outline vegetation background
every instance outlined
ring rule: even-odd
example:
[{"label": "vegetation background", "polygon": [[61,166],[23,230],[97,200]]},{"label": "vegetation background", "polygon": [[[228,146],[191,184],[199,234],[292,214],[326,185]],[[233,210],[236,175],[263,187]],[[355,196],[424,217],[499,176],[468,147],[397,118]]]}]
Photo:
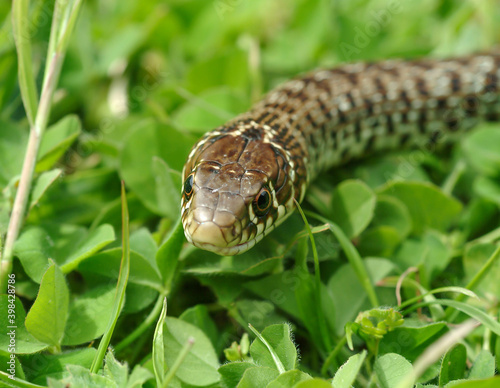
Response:
[{"label": "vegetation background", "polygon": [[[303,205],[315,233],[312,245],[298,213],[251,251],[238,257],[221,257],[187,246],[179,227],[180,173],[190,148],[201,135],[247,109],[269,89],[302,72],[352,61],[464,55],[493,48],[500,40],[500,5],[497,0],[467,1],[443,0],[149,0],[93,1],[83,1],[68,43],[57,86],[49,103],[50,117],[39,149],[26,217],[14,247],[15,303],[5,294],[0,296],[0,384],[19,387],[46,386],[192,386],[289,387],[410,386],[417,382],[431,386],[500,387],[495,371],[500,365],[499,285],[500,193],[500,129],[498,124],[482,124],[452,149],[438,151],[424,147],[368,159],[324,173],[313,185]],[[44,79],[55,1],[41,0],[28,4],[25,14],[15,19],[10,1],[0,2],[0,247],[5,241],[32,123],[27,95],[38,96]],[[8,378],[11,316],[17,328],[15,368],[17,381]],[[119,181],[125,181],[130,233],[126,225]],[[29,42],[30,58],[18,55],[20,42]],[[25,24],[23,39],[14,40],[13,26]],[[60,2],[62,9],[73,9],[80,1]],[[25,74],[17,70],[23,63],[32,69]],[[427,295],[428,290],[445,291],[437,296]],[[482,323],[477,328],[468,318]],[[70,20],[70,11],[60,19]]]}]

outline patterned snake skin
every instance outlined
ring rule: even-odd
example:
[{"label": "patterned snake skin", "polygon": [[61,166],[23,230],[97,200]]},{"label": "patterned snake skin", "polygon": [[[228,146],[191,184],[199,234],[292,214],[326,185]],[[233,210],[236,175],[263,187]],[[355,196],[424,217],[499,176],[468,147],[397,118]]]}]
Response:
[{"label": "patterned snake skin", "polygon": [[500,52],[446,60],[390,60],[377,63],[355,63],[328,70],[319,70],[288,82],[272,91],[248,112],[206,134],[192,149],[183,171],[182,220],[187,240],[198,247],[225,255],[239,254],[251,248],[291,214],[295,207],[294,199],[299,202],[303,199],[309,182],[322,170],[374,152],[432,142],[453,140],[460,132],[472,128],[479,120],[498,121],[500,110],[499,88],[500,66]]}]

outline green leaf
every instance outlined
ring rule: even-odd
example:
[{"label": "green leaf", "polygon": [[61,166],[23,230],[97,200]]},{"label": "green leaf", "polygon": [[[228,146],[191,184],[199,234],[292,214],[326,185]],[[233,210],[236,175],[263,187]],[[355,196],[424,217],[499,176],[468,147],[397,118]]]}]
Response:
[{"label": "green leaf", "polygon": [[128,376],[128,364],[122,364],[116,360],[114,356],[112,351],[108,351],[105,358],[105,364],[103,370],[103,375],[111,380],[115,382],[118,387],[126,387]]},{"label": "green leaf", "polygon": [[[261,339],[255,339],[250,347],[250,353],[253,359],[260,365],[276,369],[281,373],[295,368],[297,364],[297,351],[291,337],[292,333],[290,327],[286,324],[277,324],[266,327],[260,335],[265,342],[264,344]],[[283,372],[280,368],[284,368]]]},{"label": "green leaf", "polygon": [[304,323],[313,340],[317,346],[323,349],[328,349],[332,339],[327,329],[321,327],[330,321],[333,325],[335,313],[333,300],[326,287],[321,282],[319,285],[319,290],[316,290],[318,286],[313,276],[296,268],[295,273],[298,281],[297,285],[294,289],[296,302],[298,308],[299,316]]},{"label": "green leaf", "polygon": [[[119,269],[121,264],[122,248],[113,248],[94,255],[90,257],[79,265],[79,269],[84,275],[88,277],[100,275],[106,278],[117,279]],[[130,256],[130,271],[128,283],[152,288],[156,290],[161,290],[161,279],[156,269],[152,267],[151,263],[144,257],[138,253],[131,251]]]},{"label": "green leaf", "polygon": [[38,160],[36,168],[37,171],[44,171],[50,169],[61,157],[78,137],[81,132],[81,124],[77,115],[68,115],[46,129],[42,138],[38,155]]},{"label": "green leaf", "polygon": [[140,365],[136,365],[132,371],[132,373],[128,376],[127,387],[128,388],[141,388],[144,386],[145,382],[153,378],[153,374],[148,370]]},{"label": "green leaf", "polygon": [[384,195],[378,195],[375,209],[375,213],[372,222],[371,226],[386,226],[393,227],[399,234],[402,240],[403,239],[408,236],[412,228],[412,220],[408,209],[404,204],[404,203],[395,197]]},{"label": "green leaf", "polygon": [[378,157],[370,158],[370,163],[363,163],[355,167],[354,173],[356,177],[364,182],[374,190],[392,181],[416,181],[427,182],[430,180],[425,171],[420,165],[422,163],[411,163],[404,159],[412,157],[412,153],[407,151],[401,152],[391,152]]},{"label": "green leaf", "polygon": [[[19,356],[12,354],[12,355],[8,352],[0,352],[0,361],[3,365],[0,371],[0,381],[3,381],[5,383],[4,387],[13,387],[17,388],[22,387],[39,387],[26,382],[25,384],[20,383],[21,381],[26,380],[26,376],[23,369]],[[13,371],[12,367],[16,368],[15,369],[15,376],[17,379],[18,385],[14,385],[11,376]]]},{"label": "green leaf", "polygon": [[274,368],[260,366],[246,369],[243,374],[242,378],[237,386],[239,388],[258,388],[265,387],[279,376],[279,372]]},{"label": "green leaf", "polygon": [[[115,171],[107,167],[97,167],[92,169],[78,170],[70,174],[66,175],[48,190],[39,202],[38,206],[32,209],[28,218],[31,224],[51,223],[87,225],[96,222],[96,218],[110,206],[114,200],[118,204],[115,219],[115,225],[120,225],[119,216],[119,180]],[[142,208],[136,205],[137,213],[145,212]],[[104,223],[94,223],[94,227]]]},{"label": "green leaf", "polygon": [[59,347],[63,336],[66,324],[69,302],[69,292],[61,269],[55,264],[51,264],[43,276],[40,285],[39,293],[26,318],[25,324],[28,331],[36,338],[40,341],[53,346]]},{"label": "green leaf", "polygon": [[54,224],[48,224],[40,226],[33,226],[27,227],[16,242],[14,249],[15,254],[18,256],[26,272],[35,282],[39,282],[48,264],[47,258],[53,259],[61,268],[64,273],[70,272],[81,262],[103,248],[115,239],[114,230],[110,225],[104,224],[89,232],[84,228],[76,225]]},{"label": "green leaf", "polygon": [[317,378],[313,378],[315,379],[312,379],[300,382],[293,387],[295,388],[331,388],[332,386],[330,383],[325,380]]},{"label": "green leaf", "polygon": [[242,378],[244,373],[248,369],[257,367],[257,365],[253,363],[249,362],[233,362],[222,365],[218,370],[221,376],[221,382],[227,387],[236,387]]},{"label": "green leaf", "polygon": [[46,353],[34,354],[23,358],[23,365],[26,371],[28,380],[36,384],[45,385],[48,377],[56,379],[61,379],[66,373],[66,366],[72,364],[79,365],[86,368],[89,368],[97,349],[90,347],[68,351],[58,354],[50,354]]},{"label": "green leaf", "polygon": [[[0,311],[6,312],[1,314],[0,315],[0,325],[6,330],[0,331],[0,353],[10,354],[8,346],[9,347],[12,332],[8,326],[16,326],[15,333],[16,337],[15,342],[15,352],[18,354],[29,354],[38,352],[48,347],[46,343],[42,342],[37,339],[26,329],[25,322],[26,314],[22,303],[16,296],[14,301],[10,295],[4,294],[0,295]],[[10,308],[14,311],[9,311]],[[15,315],[13,317],[9,315]]]},{"label": "green leaf", "polygon": [[465,138],[463,144],[463,149],[469,163],[478,171],[483,174],[491,176],[496,176],[500,170],[500,136],[497,126],[491,125],[493,126],[482,126],[482,127]]},{"label": "green leaf", "polygon": [[473,188],[475,193],[476,194],[481,197],[495,203],[496,205],[500,205],[500,185],[496,179],[489,178],[482,176],[478,176],[474,182]]},{"label": "green leaf", "polygon": [[444,322],[432,323],[422,326],[416,322],[412,324],[412,320],[406,320],[404,325],[396,328],[391,332],[387,333],[380,342],[379,347],[379,355],[391,353],[396,353],[411,361],[415,361],[422,352],[429,346],[448,331],[447,325]]},{"label": "green leaf", "polygon": [[166,289],[170,289],[173,280],[176,273],[179,255],[185,240],[183,226],[180,217],[179,217],[168,236],[158,249],[155,259],[162,279],[163,284]]},{"label": "green leaf", "polygon": [[167,317],[165,322],[166,326],[164,333],[165,361],[167,366],[171,368],[176,360],[177,356],[190,337],[194,338],[194,345],[179,368],[176,373],[176,377],[186,384],[197,385],[209,385],[218,382],[220,378],[218,371],[219,365],[218,358],[210,341],[202,331],[196,327],[186,322],[176,318]]},{"label": "green leaf", "polygon": [[91,341],[101,336],[104,332],[108,323],[112,309],[115,291],[115,287],[111,284],[106,284],[92,289],[73,299],[70,304],[68,319],[62,344],[67,346],[83,344]]},{"label": "green leaf", "polygon": [[468,377],[470,379],[483,379],[493,377],[495,374],[495,359],[491,352],[483,349],[479,353],[474,361],[474,362]]},{"label": "green leaf", "polygon": [[241,90],[247,86],[249,81],[247,53],[240,49],[232,48],[222,53],[217,52],[207,59],[196,62],[190,67],[186,75],[187,87],[192,93],[198,93],[204,90],[217,86],[222,85]]},{"label": "green leaf", "polygon": [[497,376],[492,378],[479,380],[463,380],[453,381],[447,384],[445,388],[498,388],[500,381],[500,377]]},{"label": "green leaf", "polygon": [[339,227],[335,224],[329,224],[330,229],[339,242],[346,256],[356,275],[358,280],[362,285],[371,303],[372,307],[376,307],[380,305],[372,283],[364,263],[356,249],[350,240],[345,235]]},{"label": "green leaf", "polygon": [[272,274],[254,281],[251,281],[244,283],[243,287],[264,299],[268,299],[269,300],[280,309],[291,315],[295,318],[300,318],[300,312],[295,295],[295,291],[305,274],[298,272],[295,270],[287,270],[277,274]]},{"label": "green leaf", "polygon": [[248,251],[236,256],[220,256],[204,250],[203,255],[193,255],[193,260],[190,260],[190,266],[184,270],[192,274],[202,275],[213,274],[238,274],[248,276],[255,276],[268,273],[275,269],[280,265],[281,261],[280,257],[272,257],[269,248],[265,241]]},{"label": "green leaf", "polygon": [[60,268],[66,273],[70,272],[76,268],[80,262],[91,256],[115,240],[115,234],[113,228],[109,225],[103,224],[88,233],[83,240],[76,247],[72,254],[64,263]]},{"label": "green leaf", "polygon": [[374,371],[381,388],[388,388],[397,387],[400,381],[402,381],[405,376],[412,372],[412,365],[403,357],[395,353],[389,353],[377,358],[377,359],[374,365]]},{"label": "green leaf", "polygon": [[180,204],[181,198],[181,194],[179,189],[182,185],[181,178],[177,171],[171,169],[163,159],[153,156],[152,161],[152,172],[155,177],[156,197],[162,200],[157,203],[161,208],[161,212],[171,219],[176,219],[181,211]]},{"label": "green leaf", "polygon": [[363,233],[360,237],[358,248],[359,251],[362,256],[369,256],[390,257],[401,241],[400,234],[396,228],[389,226],[379,226],[370,228]]},{"label": "green leaf", "polygon": [[449,382],[455,380],[462,379],[464,375],[466,366],[467,355],[465,346],[461,344],[458,344],[453,347],[447,351],[442,360],[440,372],[439,377],[439,385],[442,386],[446,385]]},{"label": "green leaf", "polygon": [[[480,243],[466,246],[465,254],[463,258],[463,263],[465,275],[464,283],[467,284],[478,275],[497,249],[496,244],[482,244]],[[497,259],[486,271],[483,275],[484,276],[474,289],[485,296],[487,294],[500,295],[500,285],[498,281],[500,277],[500,260]]]},{"label": "green leaf", "polygon": [[137,252],[150,262],[152,267],[156,269],[156,264],[155,257],[158,249],[156,241],[147,228],[143,227],[131,233],[130,240],[130,244],[131,250]]},{"label": "green leaf", "polygon": [[117,384],[113,380],[108,377],[92,373],[88,368],[77,365],[69,365],[65,368],[67,369],[67,374],[61,381],[57,381],[50,378],[48,380],[48,385],[50,388],[75,387],[89,387],[112,388],[117,388]]},{"label": "green leaf", "polygon": [[406,310],[405,311],[405,315],[410,311],[411,311],[422,306],[433,304],[440,304],[445,306],[449,306],[461,311],[480,322],[496,334],[500,336],[500,324],[490,315],[486,313],[478,308],[468,304],[461,302],[453,300],[447,299],[438,299],[438,300],[419,303]]},{"label": "green leaf", "polygon": [[347,236],[351,238],[358,236],[368,225],[373,218],[376,200],[375,195],[369,187],[361,181],[351,180],[347,180],[338,185],[333,193],[331,201],[331,219],[340,226]]},{"label": "green leaf", "polygon": [[379,194],[395,197],[405,204],[408,209],[413,221],[413,233],[420,234],[427,228],[433,228],[444,232],[456,219],[463,206],[460,202],[444,193],[437,187],[429,183],[411,182],[392,182],[383,187]]},{"label": "green leaf", "polygon": [[3,188],[9,184],[13,178],[20,174],[28,138],[26,129],[22,126],[0,119],[0,188]]},{"label": "green leaf", "polygon": [[174,121],[178,127],[198,134],[202,134],[225,123],[225,122],[248,108],[248,103],[240,93],[236,93],[235,91],[224,86],[207,90],[201,93],[197,96],[192,96],[187,102],[174,112]]},{"label": "green leaf", "polygon": [[351,388],[362,366],[367,354],[366,349],[362,352],[352,356],[339,368],[334,377],[332,382],[332,386],[336,388]]},{"label": "green leaf", "polygon": [[47,189],[51,186],[58,177],[62,174],[62,170],[58,169],[54,169],[43,173],[36,179],[33,185],[30,201],[28,209],[33,208],[38,202]]},{"label": "green leaf", "polygon": [[274,306],[271,302],[264,300],[246,299],[242,299],[235,302],[238,313],[241,317],[242,321],[252,325],[258,330],[262,330],[266,327],[275,324],[283,322],[284,318],[280,315],[279,315]]},{"label": "green leaf", "polygon": [[[176,198],[180,190],[180,172],[186,159],[188,152],[194,141],[171,127],[158,125],[151,121],[144,121],[137,124],[126,139],[120,155],[120,173],[130,190],[134,192],[148,208],[156,214],[172,216],[171,211],[173,205],[177,207],[178,203],[174,204],[169,195],[171,188],[166,192],[162,191],[169,178],[165,174],[173,178],[170,168],[178,173],[177,191]],[[165,165],[160,165],[155,161],[156,157],[163,159],[168,167],[168,171],[165,170]],[[154,172],[162,167],[162,178],[158,181]]]},{"label": "green leaf", "polygon": [[203,331],[211,341],[215,348],[220,342],[220,337],[216,326],[213,320],[209,314],[209,311],[206,305],[200,304],[192,307],[185,310],[179,317],[180,319],[193,325],[197,327]]},{"label": "green leaf", "polygon": [[310,375],[296,369],[294,369],[281,374],[274,380],[268,384],[266,388],[286,388],[293,387],[300,382],[305,381],[312,379]]},{"label": "green leaf", "polygon": [[405,240],[396,252],[394,261],[402,271],[409,267],[418,267],[421,277],[421,282],[425,287],[430,288],[430,282],[444,270],[449,263],[452,257],[452,249],[445,235],[440,234],[435,231],[429,230],[421,236],[416,237]]},{"label": "green leaf", "polygon": [[153,340],[152,352],[153,366],[156,382],[158,387],[162,386],[164,375],[165,377],[165,367],[164,369],[165,362],[164,339],[163,330],[165,322],[167,311],[167,299],[165,298],[163,302],[163,307],[156,325]]},{"label": "green leaf", "polygon": [[488,231],[495,222],[500,213],[497,205],[489,200],[478,197],[474,197],[468,205],[465,214],[464,218],[467,236],[469,238],[479,236],[486,231]]},{"label": "green leaf", "polygon": [[97,71],[103,76],[108,74],[110,67],[112,67],[113,63],[123,58],[128,59],[140,46],[148,35],[149,26],[134,24],[121,25],[115,30],[111,31],[111,35],[106,37],[99,59],[95,66]]}]

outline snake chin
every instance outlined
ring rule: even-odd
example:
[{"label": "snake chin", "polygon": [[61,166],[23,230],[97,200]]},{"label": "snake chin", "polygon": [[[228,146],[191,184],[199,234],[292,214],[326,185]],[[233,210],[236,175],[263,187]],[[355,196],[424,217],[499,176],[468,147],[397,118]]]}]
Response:
[{"label": "snake chin", "polygon": [[241,254],[249,250],[258,242],[264,237],[264,234],[257,236],[253,239],[240,244],[238,244],[231,246],[220,246],[207,242],[203,242],[194,240],[186,228],[185,231],[185,235],[188,242],[201,249],[205,250],[210,251],[219,255],[224,256],[231,256]]}]

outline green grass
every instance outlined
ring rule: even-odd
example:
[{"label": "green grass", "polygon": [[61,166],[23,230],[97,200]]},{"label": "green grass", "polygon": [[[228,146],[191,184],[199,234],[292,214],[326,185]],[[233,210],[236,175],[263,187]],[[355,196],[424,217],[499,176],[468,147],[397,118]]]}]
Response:
[{"label": "green grass", "polygon": [[[495,387],[500,385],[499,262],[500,218],[500,124],[480,124],[451,149],[436,151],[423,148],[369,158],[323,173],[312,185],[302,206],[308,226],[298,212],[249,252],[235,257],[222,257],[187,246],[179,220],[181,170],[191,146],[205,132],[248,109],[263,93],[298,73],[355,60],[453,56],[491,49],[500,39],[500,8],[495,1],[275,0],[66,1],[53,10],[53,0],[1,2],[0,8],[0,244],[2,255],[0,310],[0,385],[19,387],[45,386],[148,387],[329,387],[388,387],[432,386]],[[16,326],[15,358],[10,357],[8,326]],[[16,380],[8,378],[14,364]]]}]

